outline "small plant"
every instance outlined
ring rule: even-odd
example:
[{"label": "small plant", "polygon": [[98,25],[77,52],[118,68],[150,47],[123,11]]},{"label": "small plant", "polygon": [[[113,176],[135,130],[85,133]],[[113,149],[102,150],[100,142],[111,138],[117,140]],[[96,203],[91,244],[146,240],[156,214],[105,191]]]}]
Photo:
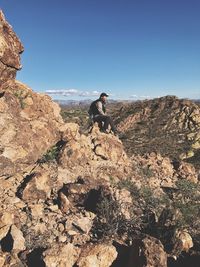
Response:
[{"label": "small plant", "polygon": [[119,202],[114,199],[112,195],[107,195],[104,193],[101,194],[101,199],[98,205],[97,206],[97,216],[92,229],[93,235],[98,239],[111,238],[115,238],[124,234],[127,234],[134,231],[135,226],[136,218],[133,217],[129,220],[125,218],[122,212],[121,206],[120,206]]},{"label": "small plant", "polygon": [[58,150],[57,146],[53,146],[50,150],[48,150],[46,154],[43,155],[42,159],[44,162],[53,161],[51,160],[56,160],[58,155]]},{"label": "small plant", "polygon": [[53,146],[42,156],[42,158],[38,160],[39,163],[43,163],[51,161],[57,161],[59,154],[60,151],[65,143],[66,142],[60,141],[55,145]]},{"label": "small plant", "polygon": [[14,94],[19,100],[20,105],[23,110],[26,106],[26,104],[24,100],[28,95],[26,93],[24,96],[24,91],[22,90],[18,90],[20,91],[16,91]]}]

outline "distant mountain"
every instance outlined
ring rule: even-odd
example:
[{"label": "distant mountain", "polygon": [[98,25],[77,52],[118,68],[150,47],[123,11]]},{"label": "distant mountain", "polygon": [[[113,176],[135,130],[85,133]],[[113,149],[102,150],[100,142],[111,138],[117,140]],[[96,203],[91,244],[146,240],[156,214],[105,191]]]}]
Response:
[{"label": "distant mountain", "polygon": [[[60,105],[66,107],[76,107],[81,106],[79,107],[84,106],[82,107],[90,105],[91,102],[95,100],[93,99],[77,100],[65,100],[61,99],[59,100],[53,100],[56,102]],[[109,99],[108,102],[109,104],[122,103],[131,103],[135,101],[130,100],[119,100]]]}]

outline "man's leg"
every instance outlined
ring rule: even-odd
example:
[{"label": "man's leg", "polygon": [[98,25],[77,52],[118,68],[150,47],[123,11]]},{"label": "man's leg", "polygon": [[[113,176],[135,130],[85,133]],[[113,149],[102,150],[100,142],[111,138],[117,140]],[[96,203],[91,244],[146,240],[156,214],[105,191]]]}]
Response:
[{"label": "man's leg", "polygon": [[96,118],[95,116],[93,120],[95,124],[96,121],[98,124],[99,129],[102,130],[103,128],[103,121],[101,117],[102,116],[96,116]]},{"label": "man's leg", "polygon": [[115,134],[117,131],[115,127],[114,123],[111,117],[110,116],[106,116],[105,122],[104,127],[105,125],[105,130],[107,130],[109,125],[110,125],[111,129]]},{"label": "man's leg", "polygon": [[109,125],[111,126],[111,130],[115,133],[117,132],[115,127],[114,124],[114,123],[111,117],[106,115],[100,115],[96,116],[94,120],[98,122],[99,123],[100,121],[101,125],[103,121],[104,122],[103,129],[104,131],[108,130]]}]

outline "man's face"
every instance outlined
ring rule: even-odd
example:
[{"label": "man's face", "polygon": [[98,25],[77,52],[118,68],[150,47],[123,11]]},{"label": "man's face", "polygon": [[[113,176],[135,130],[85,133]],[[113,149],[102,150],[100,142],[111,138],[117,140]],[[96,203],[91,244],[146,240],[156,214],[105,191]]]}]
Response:
[{"label": "man's face", "polygon": [[106,102],[107,98],[106,96],[102,96],[101,98],[103,102]]}]

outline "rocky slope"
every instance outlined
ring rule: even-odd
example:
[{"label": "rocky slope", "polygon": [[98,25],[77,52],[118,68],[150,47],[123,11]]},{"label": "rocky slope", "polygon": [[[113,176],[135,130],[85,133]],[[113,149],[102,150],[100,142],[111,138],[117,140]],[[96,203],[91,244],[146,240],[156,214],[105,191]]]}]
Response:
[{"label": "rocky slope", "polygon": [[[179,261],[183,258],[188,260],[190,266],[198,266],[200,242],[199,215],[199,188],[198,175],[195,169],[191,164],[180,161],[173,162],[168,158],[156,153],[149,153],[144,156],[138,155],[129,158],[124,150],[122,142],[116,136],[99,132],[96,125],[86,134],[81,134],[78,125],[74,123],[64,123],[60,115],[60,108],[48,96],[33,92],[30,88],[14,79],[17,67],[7,63],[1,69],[0,102],[0,130],[1,134],[0,145],[0,184],[0,267],[7,266],[18,267],[22,266],[73,267],[121,267],[142,266],[151,267],[180,266]],[[20,64],[19,54],[22,50],[22,45],[0,12],[0,18],[2,29],[0,36],[1,40],[11,40],[0,42],[0,51],[7,51],[6,57],[14,59]],[[1,53],[2,63],[5,53]]]},{"label": "rocky slope", "polygon": [[198,105],[189,100],[179,99],[173,96],[167,96],[161,98],[144,101],[140,101],[127,105],[114,113],[113,116],[120,132],[123,133],[122,139],[129,155],[134,154],[145,154],[153,151],[161,153],[164,156],[168,156],[174,159],[185,159],[190,158],[191,162],[198,164],[200,152],[200,109]]}]

